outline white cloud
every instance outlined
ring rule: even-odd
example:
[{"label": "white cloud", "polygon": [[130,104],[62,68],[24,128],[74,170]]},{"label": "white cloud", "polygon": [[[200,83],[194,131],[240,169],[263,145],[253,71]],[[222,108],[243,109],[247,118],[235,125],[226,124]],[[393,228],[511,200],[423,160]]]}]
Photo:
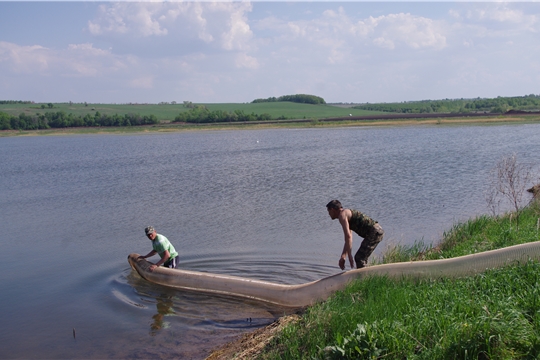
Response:
[{"label": "white cloud", "polygon": [[99,14],[95,19],[88,22],[88,29],[91,34],[98,36],[110,35],[147,38],[156,36],[163,37],[170,37],[172,41],[188,42],[192,40],[199,40],[207,44],[214,43],[225,50],[246,50],[253,35],[245,15],[252,10],[252,5],[248,2],[216,2],[212,3],[200,2],[128,2],[103,5],[99,6]]},{"label": "white cloud", "polygon": [[144,77],[139,77],[134,79],[130,81],[130,86],[134,88],[145,89],[152,89],[154,84],[154,77],[152,76],[142,76]]},{"label": "white cloud", "polygon": [[124,69],[133,64],[133,58],[126,56],[119,56],[112,54],[110,50],[105,50],[93,47],[93,44],[87,43],[83,44],[70,44],[66,51],[62,50],[57,53],[62,60],[58,64],[64,67],[64,76],[91,77],[95,77],[106,76],[119,70]]},{"label": "white cloud", "polygon": [[53,55],[50,49],[37,45],[31,46],[22,46],[2,41],[0,44],[0,63],[2,64],[2,68],[7,69],[16,73],[24,73],[28,74],[47,71]]},{"label": "white cloud", "polygon": [[252,36],[252,32],[245,16],[244,13],[246,9],[244,7],[239,9],[235,9],[235,11],[230,13],[227,30],[223,32],[222,37],[222,44],[223,48],[227,50],[240,49],[245,49],[249,40],[250,40]]},{"label": "white cloud", "polygon": [[3,67],[11,69],[14,73],[29,74],[33,74],[41,76],[64,76],[71,77],[75,76],[86,77],[90,77],[102,75],[125,67],[124,59],[113,55],[109,50],[105,50],[94,48],[92,44],[69,44],[67,48],[58,50],[46,48],[41,46],[20,46],[16,44],[4,42],[0,42],[0,62]]},{"label": "white cloud", "polygon": [[236,58],[235,65],[239,68],[255,69],[259,68],[259,63],[257,59],[253,57],[246,54],[238,54]]},{"label": "white cloud", "polygon": [[352,47],[364,47],[372,44],[381,48],[392,49],[402,46],[412,49],[421,49],[426,48],[441,49],[447,46],[444,26],[438,22],[428,18],[403,13],[384,15],[377,17],[370,17],[356,21],[346,14],[342,7],[337,10],[327,10],[319,17],[309,20],[289,21],[285,22],[272,17],[259,22],[258,27],[263,30],[273,30],[283,42],[289,41],[308,42],[307,46],[321,46],[325,52],[336,55],[341,54],[334,59],[341,58],[350,52]]},{"label": "white cloud", "polygon": [[103,50],[98,48],[94,48],[92,43],[85,43],[83,44],[70,44],[69,43],[68,48],[70,51],[77,52],[85,56],[107,56],[111,54],[109,50]]},{"label": "white cloud", "polygon": [[108,33],[117,33],[121,34],[134,33],[143,37],[155,35],[167,35],[167,29],[162,27],[159,21],[164,19],[159,19],[162,6],[160,3],[127,3],[115,3],[111,5],[99,5],[99,18],[93,21],[88,21],[88,28],[91,33],[95,35],[102,35]]},{"label": "white cloud", "polygon": [[371,33],[377,36],[374,41],[375,44],[392,50],[398,44],[403,44],[413,49],[429,48],[440,49],[446,47],[446,37],[444,33],[443,28],[431,19],[412,15],[408,13],[400,13],[381,16],[376,18],[370,18],[369,22],[372,27]]},{"label": "white cloud", "polygon": [[453,9],[450,12],[451,15],[460,21],[484,26],[495,32],[511,29],[514,31],[520,29],[525,29],[531,31],[539,31],[539,14],[529,13],[519,7],[523,4],[509,3],[490,3],[488,4],[477,4],[472,8],[459,10]]},{"label": "white cloud", "polygon": [[495,7],[491,6],[483,8],[470,11],[466,14],[468,19],[477,20],[493,20],[501,22],[507,22],[516,23],[527,22],[532,16],[525,15],[522,11],[508,8],[504,3]]},{"label": "white cloud", "polygon": [[211,42],[215,39],[213,35],[206,32],[207,21],[203,15],[203,8],[198,2],[194,7],[192,12],[192,16],[186,15],[185,18],[191,18],[195,25],[198,30],[198,38],[203,41],[207,43]]},{"label": "white cloud", "polygon": [[373,43],[378,46],[382,48],[390,49],[394,49],[395,47],[395,45],[393,41],[384,37],[378,37],[373,40]]}]

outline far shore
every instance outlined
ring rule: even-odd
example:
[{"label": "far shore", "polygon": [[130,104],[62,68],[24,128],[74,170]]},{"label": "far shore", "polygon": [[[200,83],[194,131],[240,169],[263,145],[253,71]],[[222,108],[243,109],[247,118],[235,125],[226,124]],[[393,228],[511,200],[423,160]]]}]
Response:
[{"label": "far shore", "polygon": [[312,120],[291,120],[232,123],[189,124],[185,123],[164,123],[156,125],[125,127],[90,127],[62,128],[35,130],[0,130],[0,137],[23,136],[58,135],[118,134],[169,133],[173,132],[233,130],[292,128],[325,128],[371,126],[381,126],[394,127],[398,126],[449,125],[472,125],[540,123],[540,115],[529,116],[509,116],[495,115],[491,117],[479,117],[431,118],[405,119],[347,120],[332,121],[328,119]]}]

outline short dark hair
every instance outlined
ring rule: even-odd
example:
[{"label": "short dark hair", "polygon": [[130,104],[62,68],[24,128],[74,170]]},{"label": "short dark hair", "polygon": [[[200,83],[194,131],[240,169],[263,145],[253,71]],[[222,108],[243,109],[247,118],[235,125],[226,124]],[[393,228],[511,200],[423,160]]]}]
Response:
[{"label": "short dark hair", "polygon": [[338,200],[332,200],[326,205],[327,209],[334,209],[339,210],[343,208],[341,202]]}]

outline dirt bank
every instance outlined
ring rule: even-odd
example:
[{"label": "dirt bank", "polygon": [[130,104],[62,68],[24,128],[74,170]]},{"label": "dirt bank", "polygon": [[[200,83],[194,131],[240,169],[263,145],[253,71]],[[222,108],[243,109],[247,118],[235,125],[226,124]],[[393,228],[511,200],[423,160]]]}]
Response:
[{"label": "dirt bank", "polygon": [[294,314],[286,316],[280,318],[271,324],[265,327],[243,335],[237,340],[215,349],[206,360],[218,360],[241,359],[252,359],[259,355],[268,343],[287,325],[299,321],[301,316]]}]

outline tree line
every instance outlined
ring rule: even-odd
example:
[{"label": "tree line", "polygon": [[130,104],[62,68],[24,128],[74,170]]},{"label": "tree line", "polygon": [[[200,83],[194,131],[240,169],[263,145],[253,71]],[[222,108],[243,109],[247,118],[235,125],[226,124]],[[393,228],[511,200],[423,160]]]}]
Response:
[{"label": "tree line", "polygon": [[[176,116],[173,122],[198,123],[236,122],[263,121],[268,120],[272,120],[272,116],[266,113],[260,114],[251,113],[247,115],[244,111],[240,110],[229,111],[217,110],[210,111],[205,105],[194,105],[189,111],[183,112]],[[277,119],[286,119],[282,116]]]},{"label": "tree line", "polygon": [[94,115],[88,114],[84,116],[59,111],[57,112],[48,112],[44,114],[29,115],[22,113],[18,116],[13,116],[0,111],[0,130],[30,130],[73,127],[126,126],[146,125],[160,123],[155,115],[147,115],[129,114],[121,115],[117,114],[111,115],[101,114],[97,111]]},{"label": "tree line", "polygon": [[488,99],[474,98],[476,99],[453,99],[416,101],[397,103],[393,103],[363,104],[358,106],[354,106],[355,109],[369,110],[400,113],[462,113],[481,112],[504,113],[510,110],[540,110],[540,95],[531,94],[526,96],[516,97],[500,97]]},{"label": "tree line", "polygon": [[13,100],[0,100],[0,104],[32,104],[35,102],[31,101]]},{"label": "tree line", "polygon": [[292,102],[310,104],[326,104],[325,100],[321,97],[305,94],[297,94],[295,95],[287,95],[281,96],[277,98],[275,97],[271,97],[264,99],[256,99],[252,101],[252,103],[273,102],[283,102],[287,101]]},{"label": "tree line", "polygon": [[[429,100],[394,103],[363,104],[353,107],[357,109],[409,114],[431,113],[504,113],[511,110],[540,110],[540,95],[531,95],[516,97],[499,97],[491,99],[457,99]],[[30,130],[72,127],[130,126],[157,124],[160,122],[155,115],[148,115],[142,116],[137,114],[113,115],[102,114],[98,111],[94,114],[78,115],[61,111],[30,115],[23,113],[16,117],[0,111],[0,130]],[[257,114],[253,113],[249,114],[241,110],[228,111],[220,110],[210,111],[205,105],[197,105],[190,102],[184,102],[184,106],[190,109],[177,115],[173,122],[196,123],[244,122],[288,119],[283,115],[273,118],[269,113]],[[325,104],[324,99],[312,95],[299,94],[282,96],[278,98],[258,99],[252,102],[266,102],[289,101],[314,104]],[[0,104],[27,103],[34,103],[29,101],[1,100]],[[49,104],[48,108],[54,107]]]}]

